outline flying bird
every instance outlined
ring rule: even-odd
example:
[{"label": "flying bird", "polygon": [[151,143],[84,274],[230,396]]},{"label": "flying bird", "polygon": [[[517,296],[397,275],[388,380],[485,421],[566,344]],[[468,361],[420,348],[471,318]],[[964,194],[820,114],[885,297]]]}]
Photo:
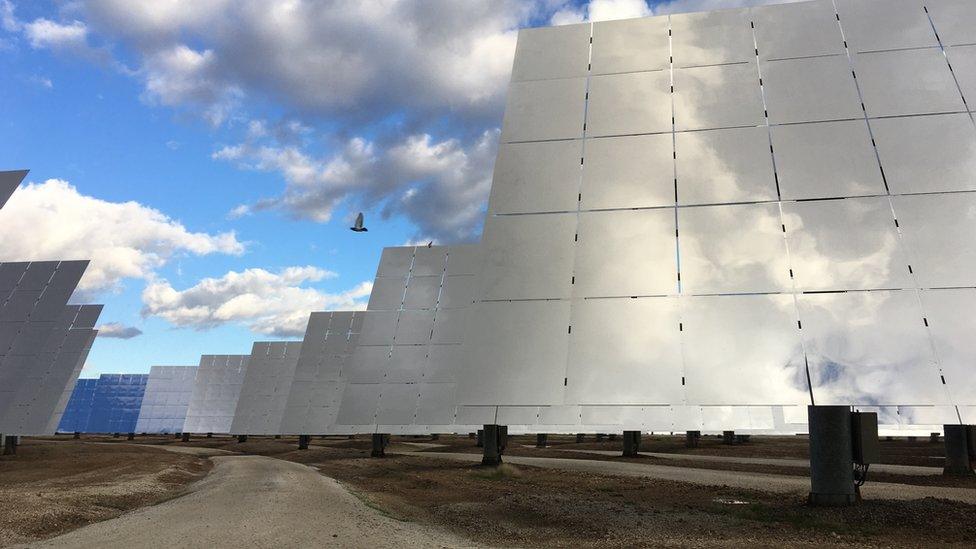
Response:
[{"label": "flying bird", "polygon": [[349,228],[355,232],[368,232],[368,229],[364,225],[364,216],[362,212],[359,212],[355,220],[354,226]]}]

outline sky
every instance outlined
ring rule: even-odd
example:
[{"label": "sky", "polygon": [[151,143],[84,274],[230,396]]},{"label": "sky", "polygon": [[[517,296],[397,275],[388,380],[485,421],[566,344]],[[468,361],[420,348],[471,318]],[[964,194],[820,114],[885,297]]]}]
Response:
[{"label": "sky", "polygon": [[[382,247],[420,243],[450,244],[475,241],[480,237],[518,28],[772,3],[783,0],[486,0],[348,1],[300,0],[79,0],[54,1],[0,0],[0,170],[31,169],[27,178],[0,214],[0,261],[91,259],[73,303],[105,303],[98,337],[82,376],[95,377],[102,373],[146,373],[152,365],[196,365],[201,354],[248,354],[254,341],[302,338],[309,311],[364,309]],[[367,234],[348,231],[358,211],[366,213]]]}]

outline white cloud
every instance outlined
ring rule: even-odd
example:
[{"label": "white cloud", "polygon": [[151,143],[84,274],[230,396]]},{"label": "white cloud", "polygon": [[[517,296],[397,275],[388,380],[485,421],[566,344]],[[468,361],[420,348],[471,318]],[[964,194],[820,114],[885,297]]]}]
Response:
[{"label": "white cloud", "polygon": [[124,278],[151,279],[156,270],[176,255],[241,254],[245,247],[232,232],[213,234],[188,231],[182,224],[159,211],[135,202],[111,202],[84,195],[66,181],[51,178],[41,184],[32,183],[17,190],[0,213],[0,234],[17,236],[0,239],[0,260],[14,261],[64,259],[92,259],[79,288],[88,291],[114,290]]},{"label": "white cloud", "polygon": [[59,49],[63,48],[67,49],[83,47],[87,44],[88,29],[85,23],[76,20],[63,24],[43,18],[39,18],[23,26],[24,33],[32,47],[37,49],[46,48]]},{"label": "white cloud", "polygon": [[215,159],[235,162],[248,169],[280,172],[286,181],[286,189],[280,196],[262,201],[250,208],[238,206],[229,215],[238,217],[255,209],[279,208],[294,216],[323,222],[331,219],[337,206],[344,201],[356,198],[363,210],[378,209],[385,215],[405,215],[419,227],[416,238],[449,241],[467,240],[478,234],[489,189],[498,135],[497,129],[484,133],[467,147],[456,139],[436,141],[428,134],[412,135],[386,149],[362,138],[351,138],[339,153],[329,157],[316,158],[295,145],[282,146],[274,140],[265,145],[248,142],[219,149],[212,155]]},{"label": "white cloud", "polygon": [[[152,88],[170,88],[166,81],[185,82],[187,62],[196,67],[207,64],[207,81],[218,89],[238,89],[248,96],[273,99],[304,112],[329,115],[359,122],[378,120],[406,109],[412,114],[453,111],[459,117],[495,117],[500,111],[515,42],[516,30],[538,6],[509,0],[477,2],[323,2],[303,0],[270,3],[264,0],[192,2],[132,2],[128,0],[90,0],[85,4],[89,24],[131,46],[141,54],[147,92],[157,94]],[[186,56],[182,63],[159,63],[159,56],[171,56],[175,48],[191,49],[185,44],[195,44],[193,51],[203,56],[210,51],[211,59]],[[214,108],[224,107],[217,94],[211,95]]]},{"label": "white cloud", "polygon": [[187,106],[198,110],[213,125],[221,124],[238,103],[241,93],[238,89],[221,81],[215,74],[217,62],[215,53],[211,50],[196,51],[182,44],[178,44],[170,48],[158,51],[145,59],[141,72],[145,81],[145,92],[143,96],[148,102],[173,107]]},{"label": "white cloud", "polygon": [[318,310],[363,310],[372,287],[372,282],[363,282],[344,292],[330,293],[306,286],[310,282],[315,282],[336,276],[332,272],[311,266],[286,268],[276,272],[256,268],[238,272],[229,272],[219,278],[207,278],[184,290],[177,290],[166,280],[153,281],[143,292],[143,315],[160,317],[180,327],[206,329],[229,323],[241,323],[256,333],[278,336],[298,336],[304,333],[309,313]]},{"label": "white cloud", "polygon": [[132,326],[126,326],[117,322],[112,322],[97,326],[95,329],[98,330],[98,337],[120,339],[131,339],[139,336],[143,334],[142,330]]},{"label": "white cloud", "polygon": [[9,32],[15,32],[21,30],[21,25],[14,14],[15,6],[8,0],[0,0],[0,28]]}]

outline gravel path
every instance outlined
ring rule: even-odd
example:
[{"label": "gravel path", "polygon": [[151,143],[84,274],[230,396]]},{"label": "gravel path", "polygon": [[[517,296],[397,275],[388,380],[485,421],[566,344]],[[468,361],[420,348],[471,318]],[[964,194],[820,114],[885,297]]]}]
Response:
[{"label": "gravel path", "polygon": [[418,524],[398,521],[368,506],[334,480],[304,465],[261,456],[221,456],[212,458],[216,466],[208,476],[192,486],[187,495],[110,520],[92,525],[31,546],[36,547],[162,548],[185,547],[215,548],[262,547],[474,547],[471,542]]},{"label": "gravel path", "polygon": [[[745,457],[666,453],[652,452],[638,452],[644,456],[673,460],[710,462],[777,466],[786,467],[809,468],[809,460],[790,458],[755,458]],[[871,472],[907,475],[914,476],[937,476],[942,475],[943,471],[941,467],[935,467],[883,464],[873,464],[870,468]],[[568,449],[563,451],[609,456],[621,456],[621,451],[597,450],[574,450]]]},{"label": "gravel path", "polygon": [[[506,463],[602,474],[651,478],[711,486],[726,486],[777,493],[789,493],[806,494],[810,490],[809,478],[756,473],[679,467],[638,463],[574,459],[513,456],[503,456]],[[931,497],[976,504],[976,489],[910,485],[889,483],[870,482],[861,488],[863,498],[870,499],[910,500]],[[424,452],[417,455],[480,463],[481,454]]]}]

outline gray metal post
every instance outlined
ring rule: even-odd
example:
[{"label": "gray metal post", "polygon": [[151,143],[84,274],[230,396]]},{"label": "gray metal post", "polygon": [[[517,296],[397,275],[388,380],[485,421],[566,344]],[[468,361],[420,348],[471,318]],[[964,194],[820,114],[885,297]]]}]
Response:
[{"label": "gray metal post", "polygon": [[723,444],[732,445],[736,443],[735,435],[734,431],[723,431],[722,438],[723,436]]},{"label": "gray metal post", "polygon": [[686,435],[685,446],[689,448],[696,448],[699,446],[701,435],[701,431],[686,431]]},{"label": "gray metal post", "polygon": [[483,454],[482,465],[489,466],[499,466],[502,462],[502,451],[500,447],[500,439],[499,426],[495,425],[484,425],[483,431]]},{"label": "gray metal post", "polygon": [[281,439],[281,435],[274,435],[273,439],[277,440]]},{"label": "gray metal post", "polygon": [[623,436],[623,457],[637,457],[638,455],[641,435],[640,431],[624,431]]},{"label": "gray metal post", "polygon": [[498,439],[498,444],[499,452],[503,455],[507,448],[508,438],[508,425],[497,425]]},{"label": "gray metal post", "polygon": [[191,436],[189,432],[184,432],[181,437],[181,441],[184,442],[189,442]]},{"label": "gray metal post", "polygon": [[936,432],[932,432],[934,433],[930,433],[930,443],[936,443],[940,442],[940,433]]},{"label": "gray metal post", "polygon": [[113,438],[118,438],[120,437],[120,433],[114,433],[113,436]]},{"label": "gray metal post", "polygon": [[77,431],[75,431],[73,437],[75,439],[80,439],[81,433]]},{"label": "gray metal post", "polygon": [[14,435],[7,435],[3,437],[3,455],[15,455],[19,441],[19,437]]},{"label": "gray metal post", "polygon": [[131,432],[127,434],[127,440],[131,441],[134,440],[136,434]]},{"label": "gray metal post", "polygon": [[206,434],[206,438],[211,438],[213,437],[213,433],[209,432],[207,433]]},{"label": "gray metal post", "polygon": [[944,425],[945,455],[946,453],[943,474],[947,476],[957,476],[961,477],[974,475],[974,471],[971,464],[971,457],[969,451],[968,430],[968,426],[964,425]]},{"label": "gray metal post", "polygon": [[484,430],[482,429],[477,431],[477,434],[476,447],[484,447]]},{"label": "gray metal post", "polygon": [[376,458],[380,458],[385,457],[385,448],[389,442],[390,435],[375,433],[372,436],[372,442],[371,457]]},{"label": "gray metal post", "polygon": [[237,438],[237,442],[240,443],[246,443],[248,439],[248,436],[246,435],[238,435]]},{"label": "gray metal post", "polygon": [[581,433],[578,433],[576,436],[576,443],[581,443],[585,441],[585,434]]},{"label": "gray metal post", "polygon": [[536,448],[547,448],[547,434],[539,433],[537,436]]},{"label": "gray metal post", "polygon": [[846,406],[811,406],[808,409],[811,489],[809,500],[810,504],[821,506],[842,506],[851,505],[856,502],[856,493],[854,483],[853,462],[852,425],[850,408]]},{"label": "gray metal post", "polygon": [[299,435],[298,444],[298,450],[308,450],[311,438],[311,435]]}]

